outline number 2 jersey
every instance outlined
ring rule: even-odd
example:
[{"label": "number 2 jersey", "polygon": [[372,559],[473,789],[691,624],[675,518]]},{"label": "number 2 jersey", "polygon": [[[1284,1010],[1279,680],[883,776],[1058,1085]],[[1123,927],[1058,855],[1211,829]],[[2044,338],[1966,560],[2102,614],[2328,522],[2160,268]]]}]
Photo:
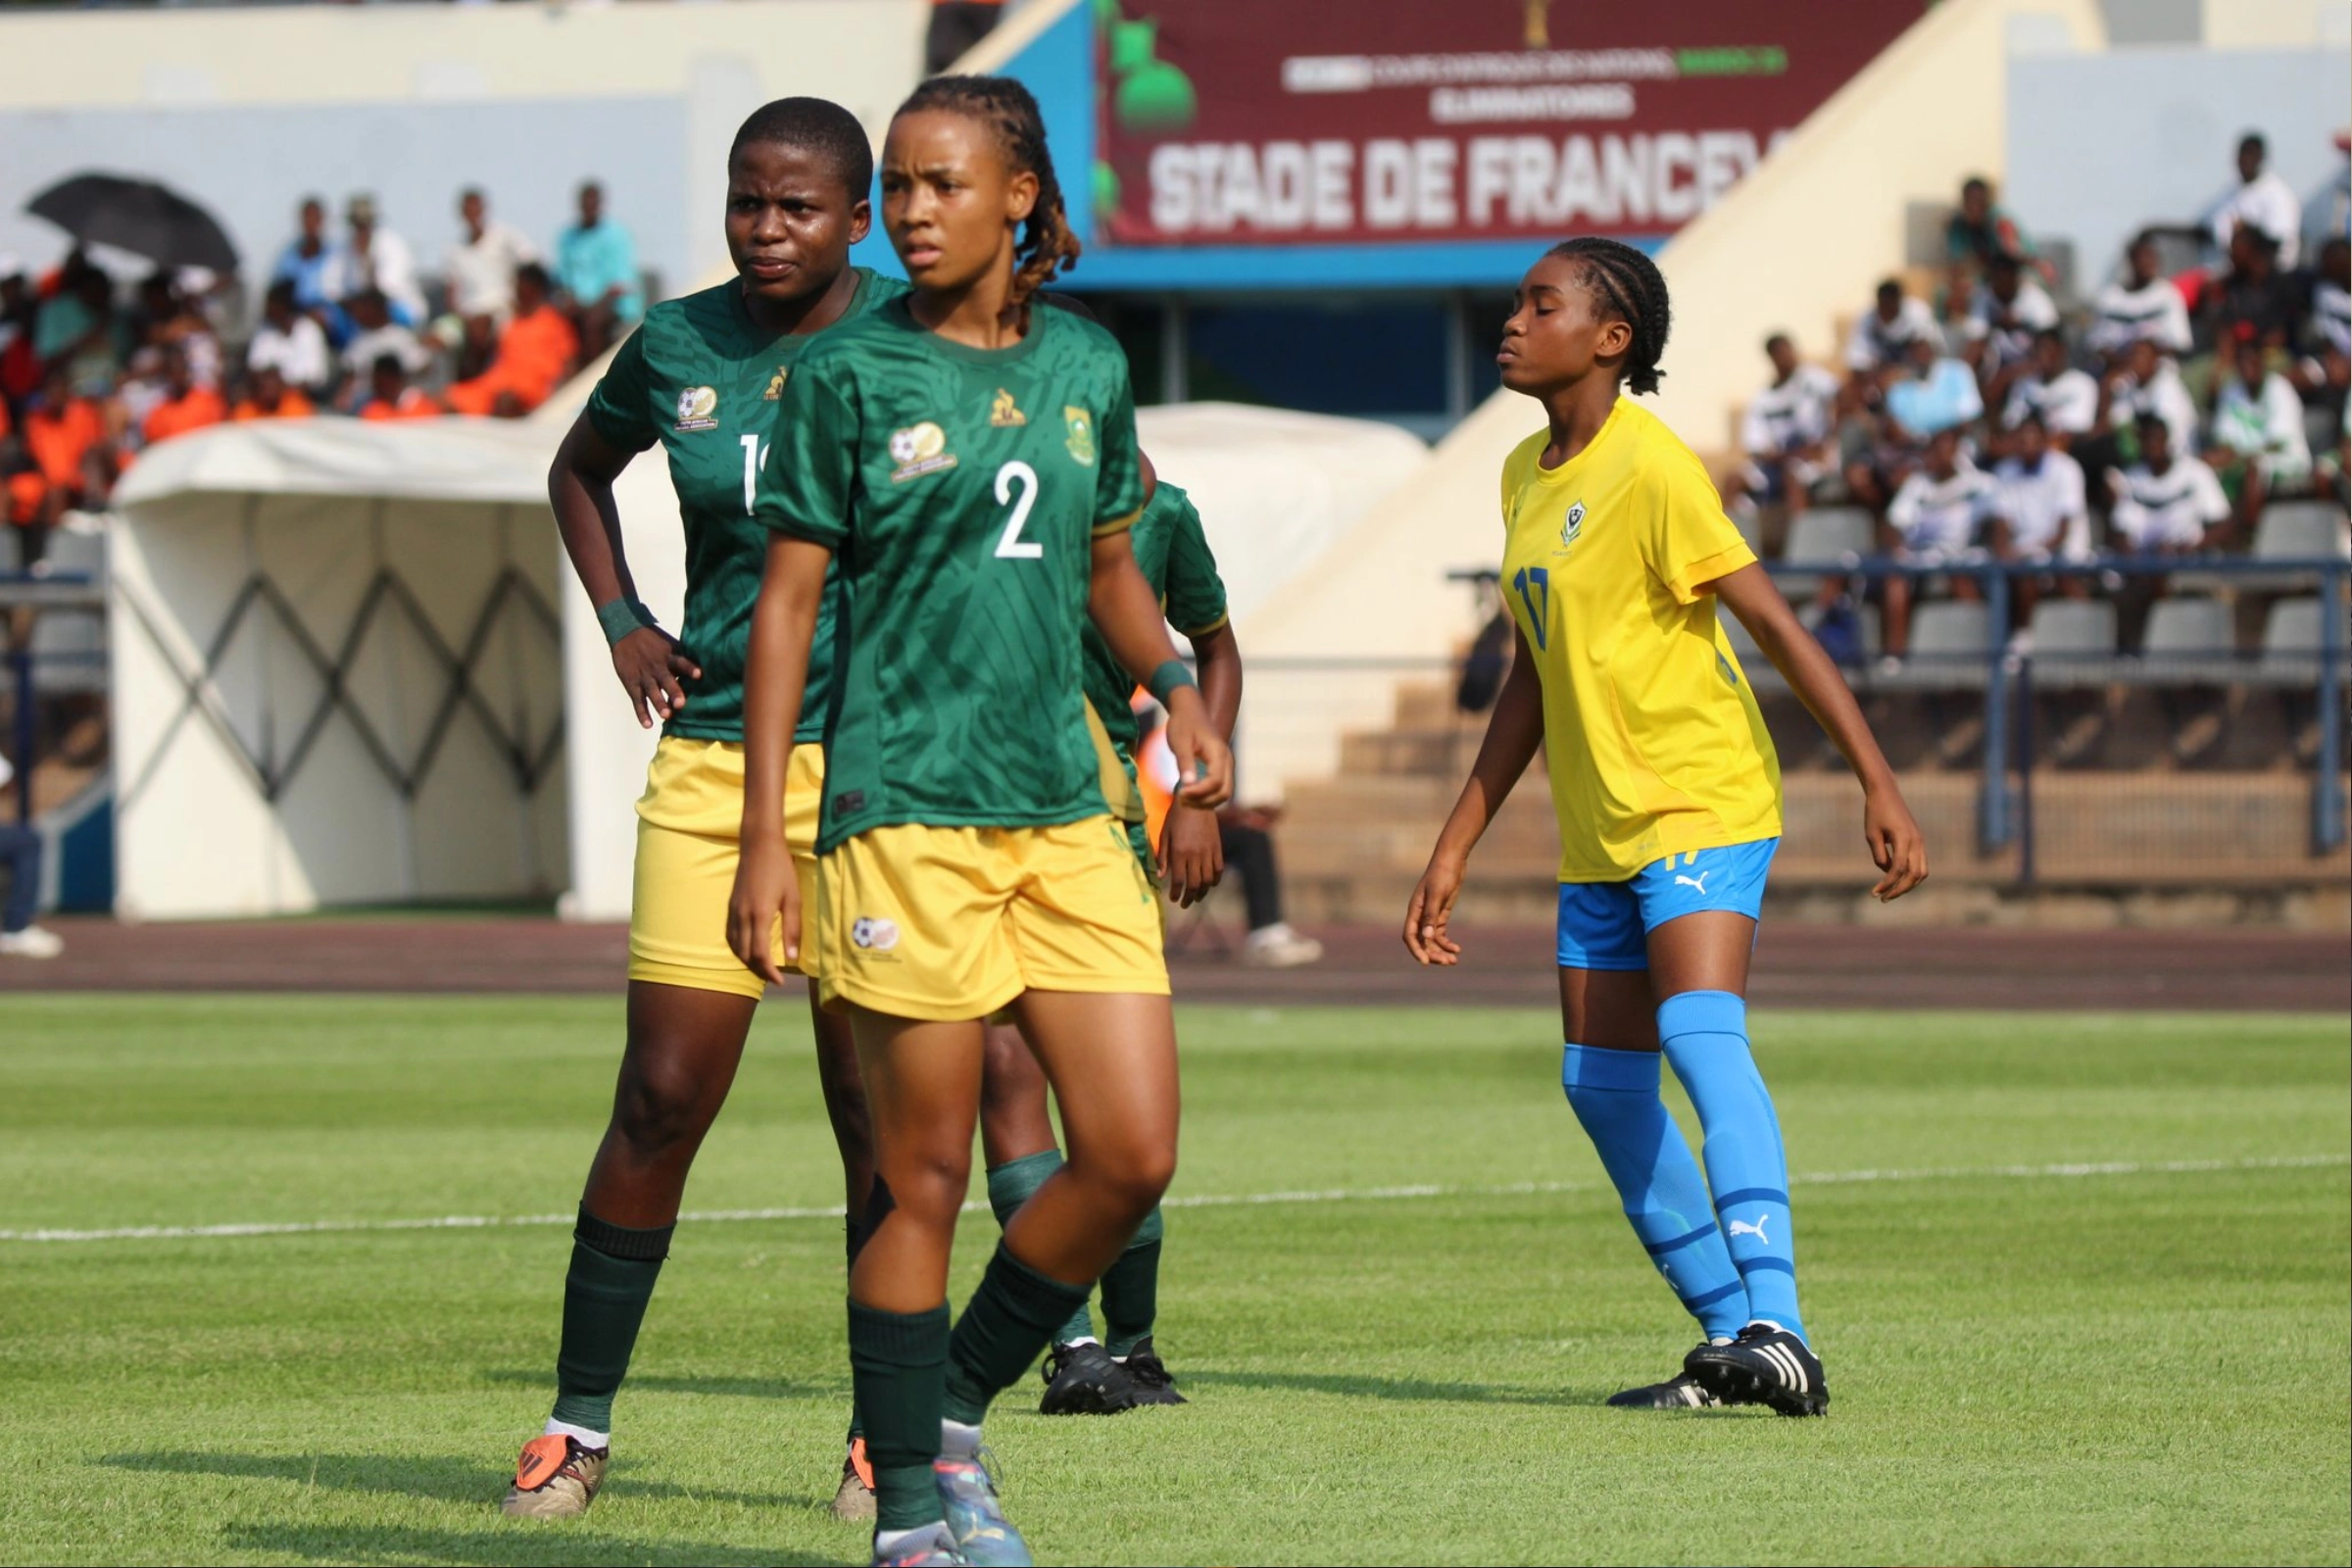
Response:
[{"label": "number 2 jersey", "polygon": [[1094,537],[1130,527],[1143,502],[1132,395],[1124,354],[1107,331],[1063,310],[1036,308],[1020,343],[988,351],[951,342],[918,324],[903,298],[829,332],[805,354],[783,391],[770,489],[762,494],[759,518],[770,528],[831,547],[840,587],[833,681],[826,720],[827,787],[817,846],[821,855],[867,828],[902,823],[1014,827],[1060,824],[1106,811],[1082,686]]},{"label": "number 2 jersey", "polygon": [[[622,345],[585,406],[590,424],[614,451],[634,454],[662,444],[679,503],[686,543],[686,601],[679,640],[704,670],[702,678],[685,682],[686,706],[663,725],[665,735],[738,743],[743,740],[743,682],[752,611],[761,579],[768,533],[753,516],[757,496],[773,475],[773,433],[785,386],[799,358],[828,333],[907,291],[905,283],[858,268],[858,286],[843,318],[821,333],[776,337],[752,323],[737,279],[654,306],[639,328]],[[829,585],[808,677],[809,703],[795,738],[804,743],[819,739],[838,589]]]}]

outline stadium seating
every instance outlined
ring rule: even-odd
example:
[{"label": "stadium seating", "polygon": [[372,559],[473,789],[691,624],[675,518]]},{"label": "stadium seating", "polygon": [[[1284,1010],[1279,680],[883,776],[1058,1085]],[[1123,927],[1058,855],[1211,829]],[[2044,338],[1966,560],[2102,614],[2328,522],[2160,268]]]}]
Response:
[{"label": "stadium seating", "polygon": [[[1869,512],[1860,508],[1841,507],[1811,510],[1791,520],[1782,560],[1803,565],[1849,566],[1859,558],[1875,553],[1877,528]],[[1778,576],[1783,592],[1797,600],[1818,591],[1821,577],[1801,572]]]},{"label": "stadium seating", "polygon": [[2114,662],[2119,648],[2117,608],[2109,601],[2050,599],[2036,605],[2030,623],[2034,686],[2055,689],[2104,686],[2115,677]]},{"label": "stadium seating", "polygon": [[1914,611],[1908,655],[1899,669],[1879,675],[1875,684],[1883,688],[1921,691],[1982,690],[1988,682],[1990,615],[1984,603],[1969,601],[1940,601],[1922,606]]},{"label": "stadium seating", "polygon": [[2230,608],[2217,599],[2199,596],[2167,598],[2151,608],[2141,651],[2141,669],[2157,683],[2176,686],[2219,686],[2229,684],[2241,673],[2233,654],[2234,641]]},{"label": "stadium seating", "polygon": [[2258,660],[2246,678],[2260,685],[2294,688],[2311,686],[2318,677],[2320,657],[2324,647],[2323,601],[2317,596],[2278,599],[2269,607]]}]

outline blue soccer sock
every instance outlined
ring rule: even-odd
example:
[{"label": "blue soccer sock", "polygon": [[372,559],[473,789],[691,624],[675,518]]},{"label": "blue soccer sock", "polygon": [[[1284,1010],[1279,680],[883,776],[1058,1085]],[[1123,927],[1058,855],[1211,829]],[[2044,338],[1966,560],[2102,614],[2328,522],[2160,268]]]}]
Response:
[{"label": "blue soccer sock", "polygon": [[1640,1240],[1686,1308],[1696,1317],[1709,1339],[1734,1336],[1749,1317],[1748,1297],[1718,1230],[1705,1184],[1684,1135],[1662,1103],[1660,1054],[1571,1045],[1564,1045],[1562,1082],[1569,1102],[1592,1142],[1621,1198],[1626,1214]]},{"label": "blue soccer sock", "polygon": [[1667,998],[1656,1009],[1663,1054],[1692,1101],[1703,1130],[1703,1153],[1715,1209],[1730,1254],[1745,1284],[1750,1320],[1767,1320],[1804,1339],[1798,1308],[1786,1159],[1775,1108],[1749,1050],[1742,998],[1724,991],[1693,991]]}]

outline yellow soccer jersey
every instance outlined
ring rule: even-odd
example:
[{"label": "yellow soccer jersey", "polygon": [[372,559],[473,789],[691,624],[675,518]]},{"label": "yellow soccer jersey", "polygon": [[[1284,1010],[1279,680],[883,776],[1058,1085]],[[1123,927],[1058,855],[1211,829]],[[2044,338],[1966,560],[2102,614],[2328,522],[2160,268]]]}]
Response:
[{"label": "yellow soccer jersey", "polygon": [[1502,468],[1501,505],[1506,530],[1503,594],[1541,672],[1549,779],[1562,842],[1561,882],[1621,881],[1667,855],[1755,841],[1781,833],[1781,789],[1777,757],[1736,655],[1719,629],[1715,600],[1696,588],[1755,561],[1695,456],[1652,414],[1622,398],[1587,450],[1553,471],[1539,466],[1548,435],[1541,430],[1516,447]]}]

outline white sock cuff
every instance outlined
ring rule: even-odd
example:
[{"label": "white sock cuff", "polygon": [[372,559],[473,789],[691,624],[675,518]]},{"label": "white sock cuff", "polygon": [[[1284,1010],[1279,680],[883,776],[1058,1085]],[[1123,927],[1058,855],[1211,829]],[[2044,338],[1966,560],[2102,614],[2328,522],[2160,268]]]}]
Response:
[{"label": "white sock cuff", "polygon": [[611,1440],[609,1432],[600,1432],[557,1420],[551,1417],[546,1424],[543,1435],[563,1435],[570,1438],[588,1448],[599,1449],[609,1448]]}]

